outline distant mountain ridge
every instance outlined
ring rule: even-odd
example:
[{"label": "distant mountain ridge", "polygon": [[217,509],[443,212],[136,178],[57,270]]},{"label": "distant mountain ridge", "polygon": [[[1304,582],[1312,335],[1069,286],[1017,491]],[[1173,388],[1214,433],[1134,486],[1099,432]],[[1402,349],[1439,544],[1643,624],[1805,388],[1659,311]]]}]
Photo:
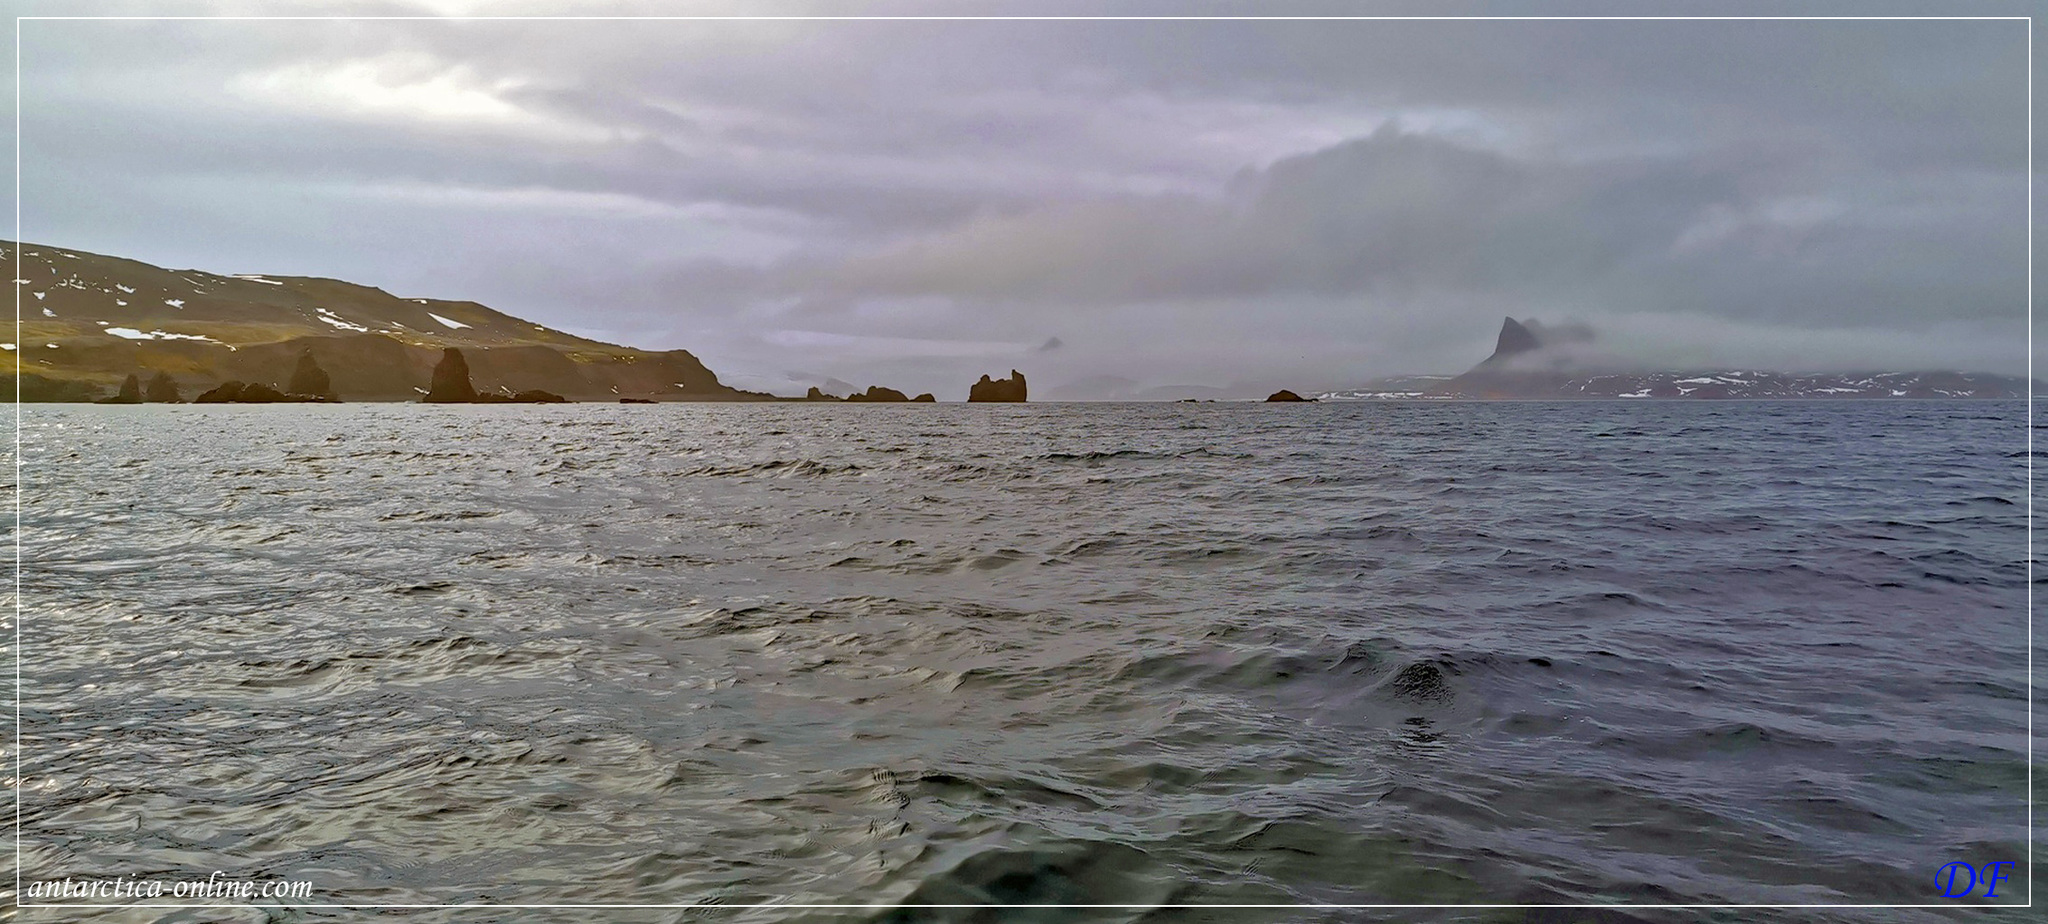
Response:
[{"label": "distant mountain ridge", "polygon": [[1561,378],[1545,383],[1524,380],[1511,389],[1494,384],[1480,389],[1447,376],[1413,376],[1395,380],[1378,380],[1359,387],[1322,393],[1325,400],[1446,399],[1631,399],[1696,398],[1701,399],[1938,398],[2025,398],[2025,378],[1977,373],[1939,372],[1811,373],[1802,374],[1747,370],[1723,370],[1703,372],[1614,373]]},{"label": "distant mountain ridge", "polygon": [[1623,371],[1612,368],[1617,360],[1592,351],[1592,331],[1582,325],[1546,327],[1537,322],[1507,317],[1503,321],[1494,352],[1463,374],[1452,376],[1408,376],[1376,380],[1355,388],[1324,392],[1321,397],[1337,400],[1405,399],[1633,399],[1658,398],[1740,399],[1773,398],[2025,398],[2029,383],[2025,377],[1953,371],[1786,372],[1757,370]]},{"label": "distant mountain ridge", "polygon": [[0,242],[0,260],[12,267],[19,250],[20,342],[3,344],[26,398],[76,399],[91,390],[112,387],[130,374],[168,373],[190,395],[227,381],[278,384],[290,375],[299,356],[310,352],[331,377],[331,389],[346,400],[411,400],[424,393],[445,347],[464,350],[478,390],[500,392],[541,389],[579,399],[772,400],[772,396],[727,387],[688,350],[648,351],[577,337],[472,302],[399,297],[373,287],[318,277],[235,275],[167,269],[132,260],[43,245]]}]

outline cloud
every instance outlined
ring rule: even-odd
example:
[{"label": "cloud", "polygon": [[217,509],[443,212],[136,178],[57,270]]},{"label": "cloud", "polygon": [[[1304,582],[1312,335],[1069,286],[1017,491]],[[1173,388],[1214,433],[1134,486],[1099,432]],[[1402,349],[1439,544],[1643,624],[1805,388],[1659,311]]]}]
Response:
[{"label": "cloud", "polygon": [[[184,267],[339,276],[407,293],[476,299],[534,320],[654,347],[690,347],[721,372],[781,381],[781,369],[950,394],[982,372],[1021,368],[1048,384],[1111,375],[1147,385],[1275,378],[1295,390],[1394,373],[1462,370],[1486,354],[1501,316],[1580,317],[1601,330],[1601,349],[1659,361],[1970,366],[2011,372],[2024,362],[2027,36],[2021,23],[1990,21],[1629,22],[261,21],[31,21],[22,59],[23,222],[29,237]],[[830,11],[921,12],[903,2]]]},{"label": "cloud", "polygon": [[1307,293],[1343,295],[1431,286],[1495,287],[1563,284],[1606,271],[1651,249],[1666,249],[1706,208],[1737,196],[1735,175],[1676,160],[1634,160],[1585,165],[1521,161],[1387,126],[1370,135],[1237,175],[1231,196],[1166,196],[1093,201],[980,220],[845,261],[823,275],[821,282],[845,293],[864,295],[960,297],[995,300],[1124,302]]},{"label": "cloud", "polygon": [[[1866,325],[1902,334],[1940,331],[1975,362],[1987,361],[1985,345],[2023,326],[2023,223],[1986,220],[2016,216],[2017,178],[1980,185],[1971,177],[1945,185],[1946,209],[1900,208],[1923,195],[1904,183],[1877,197],[1806,191],[1778,165],[1746,158],[1630,157],[1587,163],[1512,157],[1386,126],[1366,137],[1243,172],[1215,196],[1132,197],[1067,204],[984,219],[821,266],[790,265],[779,270],[797,289],[841,298],[927,298],[978,306],[981,318],[1019,312],[1091,320],[1141,304],[1182,305],[1229,300],[1247,308],[1305,301],[1348,303],[1351,309],[1301,315],[1360,339],[1399,330],[1392,317],[1417,314],[1483,338],[1501,315],[1549,314],[1712,317],[1820,332]],[[1844,338],[1831,333],[1801,359],[1828,366],[1926,360],[1927,350],[1899,351],[1907,337]],[[1242,344],[1232,324],[1184,308],[1181,320]],[[2019,353],[1992,362],[2009,369]],[[1446,355],[1442,369],[1465,366]],[[1888,344],[1875,355],[1854,350]]]},{"label": "cloud", "polygon": [[528,114],[499,95],[518,86],[518,81],[502,80],[489,84],[479,80],[469,66],[446,66],[421,55],[389,55],[327,64],[301,62],[266,71],[238,75],[227,84],[231,93],[272,106],[302,108],[322,113],[361,114],[422,122],[469,122],[509,124],[521,122]]}]

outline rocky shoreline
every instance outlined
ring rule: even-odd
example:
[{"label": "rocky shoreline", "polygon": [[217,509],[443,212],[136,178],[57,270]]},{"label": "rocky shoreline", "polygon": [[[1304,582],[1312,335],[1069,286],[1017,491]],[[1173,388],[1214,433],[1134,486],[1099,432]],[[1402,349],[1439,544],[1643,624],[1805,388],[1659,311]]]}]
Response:
[{"label": "rocky shoreline", "polygon": [[[284,389],[271,383],[230,380],[204,390],[189,402],[195,404],[340,403],[343,399],[333,389],[331,377],[310,348],[300,354]],[[494,391],[476,389],[467,356],[460,348],[446,347],[431,373],[428,385],[415,400],[421,404],[548,404],[573,403],[573,399],[542,388],[515,390],[503,385]],[[145,389],[138,374],[129,373],[115,396],[104,398],[79,397],[102,404],[182,403],[180,384],[166,372],[157,371]],[[932,392],[910,396],[896,389],[875,385],[842,398],[824,392],[814,385],[802,399],[766,396],[766,400],[803,402],[929,404],[938,403]],[[1023,373],[1012,369],[1010,378],[992,381],[986,374],[971,387],[968,401],[1024,402],[1025,390]],[[655,404],[668,402],[635,396],[619,396],[618,404]]]}]

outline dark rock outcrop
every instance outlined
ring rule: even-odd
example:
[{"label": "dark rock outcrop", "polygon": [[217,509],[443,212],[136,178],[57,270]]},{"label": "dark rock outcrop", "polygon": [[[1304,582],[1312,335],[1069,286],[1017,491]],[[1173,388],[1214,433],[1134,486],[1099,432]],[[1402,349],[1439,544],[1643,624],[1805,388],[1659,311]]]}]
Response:
[{"label": "dark rock outcrop", "polygon": [[332,400],[325,396],[281,392],[271,385],[257,383],[245,383],[231,380],[206,391],[193,399],[193,404],[234,403],[325,403]]},{"label": "dark rock outcrop", "polygon": [[433,370],[430,389],[420,400],[429,403],[565,403],[569,400],[562,394],[542,389],[513,390],[500,384],[497,391],[478,392],[471,383],[469,366],[461,350],[453,347],[444,349],[442,357]]},{"label": "dark rock outcrop", "polygon": [[300,402],[308,400],[318,400],[305,396],[289,395],[279,391],[270,385],[252,383],[244,386],[236,400],[237,403],[269,403]]},{"label": "dark rock outcrop", "polygon": [[332,400],[334,396],[328,374],[318,363],[311,350],[307,350],[301,353],[287,386],[287,391],[292,394],[321,396]]},{"label": "dark rock outcrop", "polygon": [[177,382],[166,372],[158,371],[147,384],[144,393],[145,400],[152,403],[181,403],[183,399]]},{"label": "dark rock outcrop", "polygon": [[875,402],[904,403],[910,400],[906,394],[900,391],[882,386],[876,385],[869,387],[865,393],[855,393],[844,399],[849,402]]},{"label": "dark rock outcrop", "polygon": [[809,402],[881,403],[936,403],[936,397],[927,392],[914,398],[899,390],[879,385],[873,385],[862,391],[854,391],[843,399],[816,386],[810,387],[802,398],[785,400],[799,400]]},{"label": "dark rock outcrop", "polygon": [[201,393],[192,402],[196,404],[230,403],[239,401],[245,387],[244,383],[231,380]]},{"label": "dark rock outcrop", "polygon": [[473,403],[478,400],[478,396],[470,381],[469,367],[460,348],[449,347],[444,350],[442,358],[433,370],[429,390],[421,401],[429,403]]},{"label": "dark rock outcrop", "polygon": [[618,403],[623,404],[655,404],[659,402],[652,399],[629,397],[622,397],[618,399]]},{"label": "dark rock outcrop", "polygon": [[95,403],[106,404],[138,404],[143,403],[140,380],[138,375],[131,373],[123,381],[116,395],[109,398],[100,399]]},{"label": "dark rock outcrop", "polygon": [[1303,397],[1296,393],[1286,389],[1282,389],[1267,397],[1265,401],[1269,403],[1278,402],[1313,402],[1317,399]]},{"label": "dark rock outcrop", "polygon": [[1027,389],[1025,379],[1021,372],[1013,369],[1009,378],[993,380],[985,374],[970,387],[968,402],[1002,402],[1019,403],[1027,401]]}]

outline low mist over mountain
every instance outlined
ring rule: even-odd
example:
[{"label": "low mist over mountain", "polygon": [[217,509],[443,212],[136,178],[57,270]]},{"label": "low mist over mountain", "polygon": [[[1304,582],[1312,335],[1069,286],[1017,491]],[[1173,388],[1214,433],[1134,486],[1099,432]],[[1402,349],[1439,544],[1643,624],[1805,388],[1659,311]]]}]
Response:
[{"label": "low mist over mountain", "polygon": [[1611,371],[1624,364],[1619,358],[1602,354],[1595,345],[1596,336],[1591,326],[1580,322],[1546,325],[1535,319],[1520,322],[1511,317],[1504,319],[1494,350],[1473,372],[1484,370],[1494,373],[1594,371],[1604,369]]},{"label": "low mist over mountain", "polygon": [[1552,325],[1509,317],[1503,320],[1493,353],[1465,373],[1454,376],[1408,376],[1376,380],[1359,387],[1328,392],[1322,397],[1338,399],[1473,398],[1553,399],[1558,398],[2016,398],[2028,395],[2028,381],[2021,377],[1944,370],[1833,372],[1794,372],[1716,369],[1681,371],[1644,369],[1642,364],[1598,350],[1596,332],[1583,322]]},{"label": "low mist over mountain", "polygon": [[425,393],[434,366],[447,346],[465,350],[477,390],[491,392],[543,389],[577,399],[635,397],[706,400],[749,400],[769,397],[727,387],[688,350],[644,351],[574,336],[470,302],[398,297],[379,289],[326,278],[216,274],[197,270],[169,270],[136,261],[49,246],[0,242],[0,257],[11,264],[19,251],[20,342],[4,344],[27,400],[87,398],[94,389],[109,389],[130,374],[168,373],[189,395],[231,380],[282,386],[300,356],[310,352],[331,376],[333,390],[346,400],[413,399]]}]

